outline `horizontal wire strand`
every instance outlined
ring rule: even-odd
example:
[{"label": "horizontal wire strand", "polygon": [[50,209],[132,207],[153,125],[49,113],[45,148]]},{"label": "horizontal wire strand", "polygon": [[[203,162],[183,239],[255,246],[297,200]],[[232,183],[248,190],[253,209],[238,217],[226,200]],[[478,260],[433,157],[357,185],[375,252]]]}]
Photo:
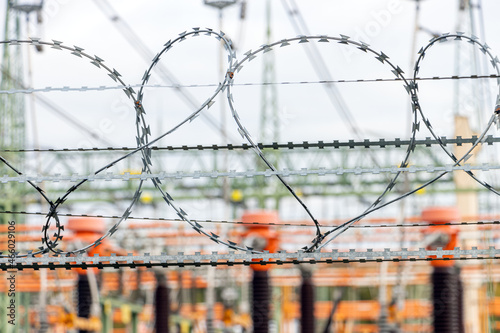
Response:
[{"label": "horizontal wire strand", "polygon": [[[398,138],[391,140],[381,138],[373,140],[367,139],[362,141],[354,140],[350,140],[342,141],[338,140],[311,142],[307,141],[299,142],[288,142],[256,143],[260,149],[286,149],[290,150],[297,149],[305,149],[316,148],[320,149],[331,148],[337,149],[344,148],[348,148],[352,149],[361,147],[366,148],[378,147],[381,148],[391,147],[400,148],[412,144],[411,140]],[[241,144],[237,145],[231,144],[222,145],[216,144],[211,145],[202,145],[190,146],[186,145],[178,146],[150,146],[151,151],[187,151],[194,150],[198,151],[209,150],[249,150],[254,148],[249,144]],[[0,152],[86,152],[109,151],[134,151],[138,147],[94,147],[92,148],[72,148],[18,149],[0,149]],[[444,136],[437,140],[430,137],[423,139],[415,139],[413,144],[416,146],[424,146],[428,147],[441,144],[452,144],[460,146],[464,144],[472,144],[476,142],[478,137],[473,135],[469,138],[462,138],[460,135],[455,138],[448,138]],[[500,137],[495,137],[488,134],[481,143],[491,145],[500,142]]]},{"label": "horizontal wire strand", "polygon": [[354,175],[369,174],[375,174],[417,173],[424,172],[430,173],[443,172],[464,171],[468,172],[473,171],[488,171],[500,169],[500,165],[492,165],[485,163],[478,165],[472,165],[468,164],[457,166],[450,164],[442,166],[436,166],[432,165],[420,167],[414,165],[407,167],[365,168],[360,167],[349,169],[340,168],[328,169],[324,168],[314,169],[303,168],[299,170],[282,170],[274,171],[270,170],[262,171],[256,171],[252,170],[244,171],[238,171],[232,170],[227,172],[215,171],[204,172],[200,171],[167,173],[168,172],[152,173],[144,173],[132,174],[128,172],[121,174],[108,173],[97,175],[93,174],[87,175],[72,174],[74,175],[34,176],[25,175],[13,176],[9,176],[5,175],[0,178],[0,183],[4,184],[11,182],[19,183],[64,182],[96,181],[101,180],[108,181],[119,180],[123,181],[156,179],[161,180],[169,179],[173,180],[188,179],[196,179],[207,178],[211,179],[226,178],[247,178],[280,176],[284,177],[303,176],[318,176],[354,174]]},{"label": "horizontal wire strand", "polygon": [[[233,86],[258,86],[281,85],[297,85],[320,84],[356,83],[390,82],[403,82],[403,79],[399,78],[378,78],[374,79],[358,79],[336,80],[301,81],[264,82],[233,83]],[[21,93],[26,94],[44,92],[84,92],[93,91],[116,90],[122,90],[123,86],[115,85],[117,86],[102,86],[90,87],[86,86],[76,87],[65,86],[61,87],[30,88],[24,89],[0,90],[0,94],[14,94]],[[476,79],[499,79],[500,75],[492,74],[488,75],[451,76],[433,77],[406,78],[406,80],[425,81],[455,80]],[[179,88],[211,88],[216,87],[219,85],[209,83],[207,84],[173,85],[150,84],[146,85],[137,84],[130,85],[131,88],[138,88],[142,87],[147,88],[170,88],[174,89]]]},{"label": "horizontal wire strand", "polygon": [[134,255],[130,253],[124,256],[117,256],[113,254],[106,256],[95,255],[91,257],[82,255],[72,256],[68,255],[36,256],[29,254],[25,257],[0,259],[0,270],[15,270],[47,268],[51,269],[62,268],[66,269],[79,268],[85,269],[95,267],[101,269],[107,267],[113,268],[128,267],[132,268],[143,267],[164,267],[175,266],[179,267],[192,266],[198,267],[205,266],[233,266],[301,264],[338,263],[378,263],[386,261],[399,262],[467,260],[483,260],[500,259],[500,249],[492,247],[488,249],[479,249],[475,247],[468,250],[457,248],[450,250],[444,250],[440,248],[433,250],[422,248],[418,250],[409,250],[405,248],[400,250],[393,250],[387,249],[380,251],[369,249],[365,251],[358,251],[351,249],[344,251],[333,250],[329,252],[293,252],[289,253],[282,251],[275,253],[263,252],[265,253],[236,252],[203,254],[199,252],[192,254],[179,253],[170,255],[163,253],[159,255],[152,255],[148,253],[141,255]]},{"label": "horizontal wire strand", "polygon": [[[409,227],[413,227],[448,226],[466,226],[489,225],[500,225],[500,220],[494,220],[492,221],[477,221],[471,222],[467,221],[457,222],[435,223],[401,223],[393,224],[389,223],[379,224],[355,224],[350,228],[386,228]],[[298,223],[284,223],[250,222],[221,220],[209,220],[191,219],[191,221],[199,223],[227,224],[242,225],[255,225],[283,227],[316,227],[312,224]],[[112,215],[72,214],[70,213],[58,213],[58,216],[72,217],[76,217],[112,219],[118,219],[122,216]],[[184,222],[180,219],[156,217],[141,217],[129,216],[127,220],[142,220],[151,221],[174,222]],[[46,216],[48,213],[40,212],[12,211],[0,211],[0,214],[12,214],[27,215]],[[330,228],[340,224],[325,224],[321,223],[321,228]],[[146,224],[140,228],[148,228],[151,226]]]}]

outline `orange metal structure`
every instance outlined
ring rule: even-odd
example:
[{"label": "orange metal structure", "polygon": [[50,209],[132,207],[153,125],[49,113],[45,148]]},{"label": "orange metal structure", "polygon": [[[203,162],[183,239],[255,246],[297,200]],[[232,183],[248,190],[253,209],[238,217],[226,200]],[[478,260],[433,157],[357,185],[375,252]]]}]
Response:
[{"label": "orange metal structure", "polygon": [[[256,244],[256,250],[261,251],[268,251],[272,253],[276,252],[279,247],[279,238],[278,233],[274,230],[272,226],[261,224],[250,224],[246,226],[247,230],[241,236],[246,240],[247,244],[252,243],[254,248]],[[249,212],[242,215],[242,222],[247,223],[266,223],[279,224],[280,220],[277,211],[263,211]],[[270,269],[272,265],[251,265],[251,268],[256,271],[266,271]],[[253,261],[262,261],[257,259]]]},{"label": "orange metal structure", "polygon": [[[441,247],[445,250],[453,250],[458,244],[458,234],[459,230],[456,226],[446,225],[452,222],[459,220],[459,211],[454,207],[431,207],[422,211],[422,220],[434,224],[440,224],[435,226],[430,226],[425,229],[424,233],[435,236],[433,242],[428,245],[428,249],[436,249],[437,247]],[[454,260],[438,260],[430,262],[433,267],[450,267],[454,265]],[[453,256],[443,256],[449,258]],[[437,256],[430,256],[435,258]]]},{"label": "orange metal structure", "polygon": [[[313,279],[317,288],[324,287],[335,288],[365,286],[377,287],[378,265],[369,263],[347,264],[318,264]],[[377,300],[341,300],[334,316],[337,332],[377,332],[376,322],[381,308]],[[153,290],[157,282],[151,270],[123,269],[119,274],[116,269],[97,270],[101,283],[101,292],[103,296],[116,293],[121,287],[123,295],[130,296],[134,290]],[[197,244],[214,244],[194,231],[179,231],[177,222],[146,222],[129,225],[131,232],[141,232],[148,237],[164,237],[163,245],[174,246],[168,251],[176,251],[175,246],[185,245],[187,239]],[[229,232],[231,238],[260,237],[270,240],[263,249],[273,252],[278,249],[278,241],[294,243],[298,237],[313,235],[314,229],[294,227],[290,230],[277,226],[250,225],[245,231],[241,232],[242,227]],[[425,320],[429,321],[433,303],[423,297],[419,299],[406,299],[398,312],[398,316],[402,319],[404,332],[429,332],[433,329]],[[458,221],[457,215],[450,219],[451,210],[445,209],[438,212],[430,210],[408,221],[413,223],[424,222],[439,224],[439,226],[426,227],[425,235],[442,233],[448,241],[444,245],[445,250],[458,246],[459,234],[455,227],[445,224],[451,221]],[[191,271],[185,269],[177,271],[169,270],[167,274],[168,284],[173,290],[188,289],[204,290],[207,285],[205,278],[199,275],[194,277]],[[47,292],[52,293],[71,293],[77,278],[75,272],[61,269],[48,272]],[[293,289],[300,285],[300,275],[290,266],[280,266],[270,272],[271,285],[277,290]],[[72,326],[89,324],[74,320],[70,321],[71,317],[62,305],[51,305],[47,307],[52,332],[65,332]],[[84,243],[93,241],[102,234],[98,226],[81,217],[75,232],[64,236],[65,243],[79,239]],[[500,266],[494,262],[487,268],[478,261],[466,261],[462,269],[463,276],[483,276],[488,274],[494,282],[500,280]],[[411,272],[405,276],[407,285],[411,287],[428,285],[431,268],[427,262],[411,263]],[[22,249],[39,247],[39,226],[28,226],[18,225],[16,241]],[[206,307],[201,300],[194,304],[172,304],[172,308],[180,317],[201,321],[206,313]],[[18,292],[40,292],[40,277],[37,271],[26,270],[18,273],[17,286]],[[288,311],[281,315],[291,321],[299,319],[299,304],[293,296],[280,299],[281,304],[273,299],[272,305]],[[318,300],[315,305],[315,315],[318,320],[325,320],[331,312],[332,301]],[[500,316],[500,297],[484,301],[485,312],[492,316]],[[280,226],[280,220],[275,216],[260,217],[250,214],[245,216],[242,222],[275,223]],[[106,254],[124,252],[112,247],[110,242],[104,241],[93,253]],[[388,273],[390,284],[394,283],[399,263],[390,263]],[[139,317],[141,321],[147,322],[153,320],[149,303]],[[217,302],[214,308],[216,320],[224,320],[224,306]],[[382,239],[388,230],[387,229],[373,229],[371,239]],[[420,239],[422,228],[410,228],[408,239]],[[493,237],[498,237],[498,225],[482,225],[477,230],[492,230]],[[115,324],[123,321],[121,309],[117,307],[112,314]],[[361,222],[369,224],[392,223],[389,219],[368,219]],[[29,309],[31,325],[36,326],[36,308]],[[495,220],[497,216],[472,217],[471,220]],[[7,290],[6,281],[3,277],[0,281],[0,290]],[[450,260],[431,262],[449,265],[454,263]],[[218,269],[232,271],[235,267],[222,267]],[[210,248],[204,247],[201,252],[210,252]],[[253,267],[259,268],[266,267],[256,263]],[[247,283],[250,278],[244,278],[241,283]],[[493,319],[492,326],[500,325]],[[3,229],[0,225],[0,232],[7,232]],[[1,241],[0,246],[7,247]],[[237,267],[239,271],[245,268]]]}]

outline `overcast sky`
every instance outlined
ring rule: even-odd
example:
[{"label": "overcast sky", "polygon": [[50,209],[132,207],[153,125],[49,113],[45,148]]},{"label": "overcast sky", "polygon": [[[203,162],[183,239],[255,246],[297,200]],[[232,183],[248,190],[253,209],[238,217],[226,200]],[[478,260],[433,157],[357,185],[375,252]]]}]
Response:
[{"label": "overcast sky", "polygon": [[[409,75],[415,19],[415,0],[357,0],[343,1],[321,0],[297,0],[298,7],[312,35],[347,35],[370,44],[374,49],[385,53]],[[109,18],[93,0],[47,0],[44,5],[42,29],[28,32],[45,40],[53,39],[84,48],[86,52],[102,57],[107,65],[118,70],[127,84],[138,84],[148,64],[137,52],[138,47],[125,38]],[[166,41],[193,27],[219,28],[218,11],[199,0],[167,1],[139,1],[117,0],[109,2],[121,18],[153,53],[158,52]],[[320,84],[277,86],[278,111],[281,118],[281,140],[328,140],[354,138],[332,106]],[[352,84],[338,84],[347,105],[366,137],[403,137],[407,135],[408,97],[400,83]],[[133,109],[120,90],[102,92],[52,92],[43,94],[87,126],[95,129],[112,144],[121,145],[134,145]],[[32,52],[33,88],[72,86],[111,86],[115,84],[106,74],[84,60],[47,48],[41,53]],[[214,39],[200,37],[177,45],[162,58],[162,63],[184,84],[217,84],[219,74],[218,45]],[[258,48],[265,40],[266,0],[251,0],[247,2],[245,20],[240,19],[241,7],[239,3],[224,10],[223,30],[234,42],[239,60],[247,50]],[[334,79],[359,79],[392,78],[389,68],[361,52],[331,43],[319,48]],[[33,139],[33,125],[39,126],[38,135],[42,146],[102,145],[68,124],[41,105],[36,104],[36,123],[29,117],[28,138],[31,146]],[[172,89],[148,89],[143,101],[155,136],[168,129],[193,110],[185,105]],[[451,135],[450,123],[453,106],[453,82],[421,83],[422,104],[442,135]],[[314,81],[318,79],[301,45],[293,45],[288,48],[275,50],[276,81]],[[456,31],[458,17],[458,0],[427,0],[421,1],[420,24],[426,30],[439,33]],[[259,139],[260,86],[234,88],[235,103],[248,129]],[[167,144],[211,144],[221,142],[221,138],[200,120],[191,124],[163,142]],[[454,47],[441,45],[432,49],[422,68],[422,76],[453,75]],[[484,33],[477,31],[478,36],[485,38],[493,53],[500,52],[497,18],[500,4],[497,0],[482,0]],[[297,35],[282,1],[272,0],[272,41]],[[235,83],[260,82],[262,70],[261,56],[236,75]],[[214,89],[210,88],[188,88],[199,102],[205,101]],[[416,39],[417,50],[431,38],[429,32],[419,32]],[[209,111],[213,118],[220,119],[220,100]],[[231,135],[238,136],[226,106],[228,128]],[[153,82],[162,83],[153,71]]]}]

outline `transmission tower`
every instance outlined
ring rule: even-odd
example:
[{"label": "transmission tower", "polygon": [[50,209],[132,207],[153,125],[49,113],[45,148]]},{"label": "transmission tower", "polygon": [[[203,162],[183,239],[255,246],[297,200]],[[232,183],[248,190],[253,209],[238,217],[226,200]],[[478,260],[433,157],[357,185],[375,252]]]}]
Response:
[{"label": "transmission tower", "polygon": [[[491,97],[487,80],[475,82],[468,80],[456,80],[454,90],[455,134],[464,136],[480,132],[488,119],[488,115],[491,114]],[[480,204],[488,206],[488,199],[479,199],[475,182],[463,172],[454,175],[454,180],[457,191],[457,206],[462,216],[470,216],[477,215],[480,210]],[[482,18],[481,0],[459,0],[456,30],[486,40]],[[462,43],[455,43],[455,75],[482,75],[488,73],[488,62],[480,51]],[[483,307],[481,303],[466,296],[465,301],[469,306],[465,314],[465,322],[478,324],[475,317],[482,311],[488,313],[487,318],[491,318],[488,309]],[[472,156],[466,163],[479,163],[477,152],[473,152]],[[494,291],[491,282],[487,286],[487,297],[493,297]],[[463,153],[468,147],[455,147],[455,154]],[[490,163],[495,158],[493,153],[478,157],[487,157]],[[474,246],[479,245],[474,241],[470,242],[465,246]],[[465,290],[474,287],[466,283]],[[487,320],[485,324],[490,327],[491,321]],[[482,240],[488,243],[488,237]]]},{"label": "transmission tower", "polygon": [[[278,142],[280,138],[279,128],[280,126],[280,121],[278,112],[277,93],[276,85],[268,83],[276,82],[275,61],[275,57],[274,52],[268,52],[263,55],[263,64],[261,96],[260,131],[260,138],[261,142]],[[272,1],[266,0],[266,16],[265,39],[265,44],[269,44],[273,41],[272,32]],[[278,168],[279,153],[275,152],[268,155],[271,162]],[[265,208],[265,201],[262,197],[258,199],[260,208]],[[258,184],[259,191],[265,191],[266,184]],[[278,209],[280,199],[276,199],[275,205]],[[259,182],[265,182],[265,179],[260,179]],[[257,169],[262,169],[262,164]]]},{"label": "transmission tower", "polygon": [[[263,55],[263,64],[262,81],[264,84],[261,89],[261,100],[260,137],[262,142],[279,141],[279,120],[277,102],[277,94],[276,85],[266,83],[270,83],[275,82],[276,77],[274,64],[275,64],[274,52],[268,52]],[[267,0],[266,5],[266,28],[265,32],[266,44],[269,44],[273,41],[272,36],[272,25],[271,21],[272,13],[271,4],[270,0]]]},{"label": "transmission tower", "polygon": [[[466,135],[474,133],[479,133],[487,120],[488,114],[491,114],[491,107],[487,106],[491,102],[491,97],[487,80],[479,80],[477,83],[470,80],[456,80],[454,90],[455,135]],[[455,66],[454,75],[468,75],[477,74],[481,75],[489,72],[487,59],[476,49],[462,43],[455,43]],[[460,0],[458,4],[458,12],[456,30],[468,34],[478,37],[483,40],[485,39],[481,16],[482,16],[481,0]],[[467,216],[475,215],[479,209],[478,204],[477,194],[472,192],[467,193],[462,193],[457,195],[457,203],[461,210],[462,215]],[[457,189],[474,189],[475,185],[469,177],[457,177],[455,179]],[[468,163],[475,163],[476,151]]]},{"label": "transmission tower", "polygon": [[[484,124],[485,118],[485,102],[488,92],[486,79],[478,82],[473,82],[469,80],[455,80],[455,105],[454,109],[456,114],[463,115],[474,115],[469,117],[473,130],[477,131]],[[456,29],[457,31],[476,36],[484,40],[481,18],[481,12],[480,1],[464,0],[459,0],[458,13]],[[481,55],[478,50],[462,43],[456,43],[455,50],[455,75],[466,75],[477,74],[487,70],[486,61]]]},{"label": "transmission tower", "polygon": [[[25,103],[23,94],[0,94],[0,149],[21,149],[25,147]],[[21,46],[13,47],[9,47],[8,44],[3,44],[2,56],[0,90],[4,90],[21,89],[23,80],[23,71]],[[2,195],[0,201],[0,209],[10,211],[20,211],[24,204],[22,199],[23,197],[22,193],[23,185],[18,183],[7,183],[2,185],[2,192],[8,195]],[[19,12],[14,9],[14,4],[9,1],[5,13],[4,40],[14,40],[19,39],[21,32],[21,25]],[[23,170],[24,162],[23,154],[9,153],[2,153],[0,154],[12,165],[19,170]],[[14,219],[14,215],[4,214],[0,214],[0,223],[4,224]],[[0,174],[5,175],[13,175],[13,172],[3,164],[0,167]]]}]

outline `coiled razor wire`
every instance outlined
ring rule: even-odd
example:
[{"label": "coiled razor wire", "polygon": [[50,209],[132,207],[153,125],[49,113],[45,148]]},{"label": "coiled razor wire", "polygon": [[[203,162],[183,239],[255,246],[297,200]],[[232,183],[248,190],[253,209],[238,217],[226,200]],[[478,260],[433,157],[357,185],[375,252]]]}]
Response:
[{"label": "coiled razor wire", "polygon": [[[352,41],[348,36],[340,35],[340,37],[318,36],[299,36],[294,38],[286,39],[277,42],[262,46],[255,51],[249,51],[244,54],[245,56],[241,61],[236,64],[234,69],[237,73],[242,69],[244,64],[251,61],[259,55],[272,51],[274,47],[282,48],[290,45],[293,43],[303,44],[312,41],[316,41],[322,43],[328,43],[332,41],[349,46],[353,46],[366,53],[370,53],[383,64],[388,65],[394,75],[402,80],[408,93],[412,90],[410,84],[403,75],[403,71],[397,66],[393,65],[388,56],[381,52],[380,53],[371,48],[367,43]],[[228,101],[234,119],[238,126],[238,130],[243,138],[244,138],[253,146],[256,153],[272,171],[277,171],[274,165],[267,159],[262,151],[253,140],[248,130],[244,127],[236,110],[231,90],[234,78],[231,74],[231,80],[228,89]],[[318,249],[326,235],[322,233],[318,222],[314,217],[312,213],[293,190],[279,174],[277,177],[303,207],[316,226],[317,230],[316,236],[311,246],[303,248],[310,252]],[[391,180],[389,184],[379,197],[367,208],[367,211],[377,206],[385,195],[390,192],[395,185],[400,173],[399,171]],[[401,163],[401,167],[406,167],[408,163],[409,157],[413,149],[416,133],[413,129],[410,140],[410,144],[407,149]],[[414,112],[412,121],[414,130],[417,123],[417,116]]]},{"label": "coiled razor wire", "polygon": [[[453,39],[457,41],[465,41],[478,47],[482,52],[490,58],[490,62],[497,75],[500,75],[500,60],[491,53],[487,44],[482,44],[476,36],[466,36],[461,31],[454,34],[447,33],[435,38],[431,39],[429,43],[418,51],[419,56],[415,64],[414,71],[414,78],[408,87],[405,86],[411,95],[412,101],[412,111],[414,115],[419,114],[425,125],[439,145],[453,161],[455,166],[460,166],[462,162],[466,162],[472,155],[471,153],[481,141],[485,140],[486,134],[494,123],[500,124],[500,80],[496,83],[499,90],[495,106],[490,119],[483,131],[471,148],[461,157],[457,157],[447,149],[444,143],[441,139],[435,132],[432,127],[430,120],[426,118],[420,105],[418,97],[418,84],[415,79],[417,78],[421,65],[427,51],[437,42],[442,43]],[[322,244],[319,249],[325,246],[348,229],[350,225],[357,222],[368,214],[395,202],[412,194],[435,182],[444,176],[447,172],[447,170],[417,188],[404,194],[397,198],[377,207],[371,207],[359,216],[325,233],[325,237],[332,235],[329,239]],[[479,180],[471,170],[464,170],[470,177],[490,191],[500,196],[500,193],[485,181]],[[420,128],[420,122],[415,121],[412,129],[413,137]],[[410,150],[415,149],[410,147]]]},{"label": "coiled razor wire", "polygon": [[[97,170],[93,175],[97,175],[140,150],[142,157],[142,173],[152,174],[151,148],[154,143],[175,131],[185,124],[194,120],[206,108],[213,106],[215,96],[227,89],[227,97],[231,112],[239,133],[245,139],[260,158],[300,204],[313,222],[316,229],[316,237],[312,240],[312,244],[303,248],[306,252],[313,252],[322,248],[345,231],[353,224],[374,211],[400,200],[437,181],[450,171],[445,171],[417,188],[383,204],[382,200],[393,188],[402,171],[398,170],[385,189],[369,207],[360,215],[324,233],[321,232],[320,225],[310,210],[269,160],[244,126],[236,109],[231,91],[234,84],[235,75],[242,70],[244,64],[265,53],[271,51],[276,47],[282,48],[294,44],[302,44],[314,41],[325,43],[334,42],[358,49],[366,54],[370,54],[383,64],[389,67],[397,80],[401,80],[406,91],[410,95],[413,114],[411,128],[411,137],[399,168],[406,168],[411,154],[416,146],[416,135],[420,127],[419,116],[443,150],[454,162],[454,167],[463,167],[462,163],[467,161],[475,147],[486,139],[486,133],[495,122],[499,125],[500,101],[500,93],[497,98],[497,105],[485,129],[464,156],[457,157],[446,149],[445,144],[435,133],[428,118],[425,117],[418,99],[417,75],[426,51],[437,42],[445,42],[451,39],[468,42],[478,47],[490,59],[492,66],[500,77],[498,57],[494,57],[486,44],[481,44],[476,36],[468,37],[462,33],[446,34],[432,39],[427,46],[419,50],[419,57],[415,65],[413,80],[406,79],[402,70],[391,62],[386,54],[374,50],[368,44],[351,40],[348,36],[333,37],[327,36],[298,36],[262,46],[255,51],[248,51],[240,62],[236,61],[236,55],[232,48],[232,43],[223,32],[216,32],[211,29],[195,28],[191,31],[182,33],[176,38],[167,42],[164,47],[154,58],[151,65],[144,74],[141,85],[137,94],[130,85],[126,85],[117,71],[106,66],[103,59],[85,53],[83,48],[64,46],[61,41],[44,42],[37,38],[26,40],[12,40],[0,42],[9,46],[25,44],[32,45],[47,45],[54,49],[68,52],[80,58],[87,59],[98,68],[103,70],[117,83],[122,86],[123,91],[134,104],[136,112],[136,134],[137,148]],[[196,37],[202,35],[213,37],[222,42],[228,54],[228,62],[227,73],[223,81],[219,83],[214,92],[198,109],[178,124],[155,139],[150,141],[151,132],[145,118],[145,114],[143,89],[147,85],[153,69],[163,55],[175,45],[191,37]],[[63,196],[53,201],[31,180],[27,181],[44,199],[50,206],[46,222],[42,229],[43,234],[42,245],[39,250],[23,254],[15,253],[18,258],[51,252],[61,255],[81,254],[90,248],[99,245],[105,238],[114,234],[121,223],[129,217],[133,207],[140,197],[144,178],[140,180],[131,202],[117,222],[103,235],[93,242],[77,250],[66,252],[56,248],[63,237],[64,228],[61,224],[56,210],[66,201],[69,196],[91,178],[87,176],[67,190]],[[222,244],[234,250],[241,250],[247,253],[259,253],[248,247],[242,247],[229,240],[222,240],[219,235],[204,231],[202,225],[188,218],[187,213],[175,203],[169,193],[162,189],[160,177],[150,177],[164,200],[177,214],[180,219],[188,223],[195,231],[206,236],[216,243]],[[493,193],[500,195],[492,186],[476,177],[474,173],[464,167],[464,171],[476,181]],[[20,177],[24,175],[4,158],[0,156],[0,160]],[[49,234],[52,218],[55,222],[56,231],[51,238]]]}]

